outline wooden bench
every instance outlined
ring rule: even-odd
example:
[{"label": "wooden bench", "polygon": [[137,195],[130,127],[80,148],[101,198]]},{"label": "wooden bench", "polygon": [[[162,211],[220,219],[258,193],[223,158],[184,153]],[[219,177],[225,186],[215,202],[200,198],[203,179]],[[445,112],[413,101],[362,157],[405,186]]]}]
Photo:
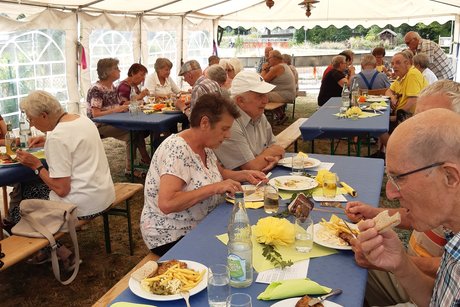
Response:
[{"label": "wooden bench", "polygon": [[267,118],[271,124],[274,124],[274,118],[275,112],[284,108],[285,108],[286,104],[287,103],[279,102],[270,102],[265,105],[264,112]]},{"label": "wooden bench", "polygon": [[128,287],[128,284],[131,274],[143,265],[149,261],[156,261],[160,258],[156,254],[149,252],[139,263],[120,280],[96,302],[92,305],[95,307],[104,306],[102,307],[108,306],[110,302],[114,299]]},{"label": "wooden bench", "polygon": [[294,143],[294,152],[297,152],[297,141],[300,136],[301,136],[300,127],[308,118],[299,118],[293,123],[288,127],[281,132],[276,136],[275,135],[276,143],[275,141],[276,144],[281,146],[285,149],[288,147],[293,143]]},{"label": "wooden bench", "polygon": [[[115,200],[107,211],[102,215],[104,220],[104,229],[106,248],[107,253],[111,253],[110,241],[109,224],[108,215],[121,215],[126,217],[128,222],[128,231],[130,250],[130,254],[133,255],[133,245],[131,225],[130,206],[129,201],[138,191],[143,190],[143,185],[135,183],[114,183],[116,197]],[[13,235],[0,241],[2,250],[5,254],[4,258],[0,259],[4,264],[0,271],[2,271],[19,262],[30,257],[41,249],[49,245],[49,241],[44,238],[32,238]],[[89,220],[79,220],[76,228],[80,228],[84,225],[91,221]],[[55,239],[61,238],[65,233],[58,232],[54,235]],[[121,203],[125,202],[125,208],[114,208]]]}]

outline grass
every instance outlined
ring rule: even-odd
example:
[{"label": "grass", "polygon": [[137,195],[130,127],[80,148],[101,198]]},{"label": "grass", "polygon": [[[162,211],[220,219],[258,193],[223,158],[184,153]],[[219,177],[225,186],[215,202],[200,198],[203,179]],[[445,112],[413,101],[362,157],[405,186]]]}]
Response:
[{"label": "grass", "polygon": [[[36,266],[20,263],[8,269],[0,274],[0,301],[2,306],[91,306],[149,252],[142,239],[139,229],[139,221],[143,203],[143,194],[139,193],[132,199],[132,227],[135,244],[134,255],[130,257],[127,234],[127,225],[125,217],[110,216],[110,225],[112,248],[112,254],[105,254],[102,219],[98,218],[88,224],[87,229],[78,233],[81,257],[83,261],[78,275],[74,282],[68,286],[63,286],[55,280],[50,264]],[[124,175],[124,145],[119,141],[112,139],[104,139],[103,141],[108,158],[114,182],[129,181]],[[316,111],[316,95],[309,94],[296,105],[296,116],[294,120],[300,117],[308,117]],[[329,154],[329,141],[316,141],[315,146],[315,152]],[[398,203],[389,201],[384,197],[385,178],[382,188],[380,207],[397,207]],[[275,135],[294,121],[290,119],[282,125],[273,127]],[[310,142],[299,141],[300,150],[310,153]],[[342,154],[346,152],[345,142],[338,147],[338,152]],[[405,241],[407,240],[408,232],[401,232],[400,236]],[[67,239],[63,241],[69,246],[71,241]],[[292,114],[289,106],[287,114]],[[287,151],[294,151],[291,146]]]}]

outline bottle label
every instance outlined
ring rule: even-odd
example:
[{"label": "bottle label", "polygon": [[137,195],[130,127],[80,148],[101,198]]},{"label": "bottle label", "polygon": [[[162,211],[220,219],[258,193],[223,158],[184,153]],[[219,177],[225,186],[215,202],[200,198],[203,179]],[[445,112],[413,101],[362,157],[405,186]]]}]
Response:
[{"label": "bottle label", "polygon": [[246,279],[246,260],[234,254],[229,254],[227,259],[230,276],[230,279],[234,281],[245,281]]}]

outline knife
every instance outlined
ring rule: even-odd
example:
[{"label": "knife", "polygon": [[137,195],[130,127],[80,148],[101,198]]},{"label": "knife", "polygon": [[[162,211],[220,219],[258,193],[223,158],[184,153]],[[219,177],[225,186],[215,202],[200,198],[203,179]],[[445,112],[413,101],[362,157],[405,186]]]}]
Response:
[{"label": "knife", "polygon": [[[259,181],[261,182],[258,182],[255,186],[254,190],[251,190],[245,193],[244,194],[245,197],[249,196],[255,193],[262,185],[263,181]],[[270,171],[266,176],[267,180],[271,175],[272,174]]]},{"label": "knife", "polygon": [[334,295],[341,294],[342,292],[342,290],[340,289],[335,289],[330,293],[323,296],[317,297],[312,299],[308,302],[308,306],[314,306],[314,305],[322,302],[327,298]]}]

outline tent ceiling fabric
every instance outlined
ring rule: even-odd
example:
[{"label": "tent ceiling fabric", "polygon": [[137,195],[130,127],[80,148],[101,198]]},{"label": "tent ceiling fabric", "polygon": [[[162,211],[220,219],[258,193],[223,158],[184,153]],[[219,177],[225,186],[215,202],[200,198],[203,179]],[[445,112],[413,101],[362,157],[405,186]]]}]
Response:
[{"label": "tent ceiling fabric", "polygon": [[210,19],[217,19],[220,26],[270,28],[278,27],[285,28],[292,26],[296,28],[302,27],[311,28],[317,25],[324,27],[332,25],[340,28],[347,25],[353,28],[360,24],[366,27],[373,25],[383,26],[390,24],[397,26],[403,23],[414,24],[418,22],[430,23],[436,21],[443,23],[455,19],[455,15],[460,15],[460,0],[354,0],[350,1],[340,0],[321,0],[316,4],[309,19],[305,15],[305,11],[298,4],[302,0],[274,0],[275,4],[270,10],[266,5],[264,0],[140,0],[133,1],[115,0],[0,0],[1,12],[15,14],[23,12],[27,14],[42,10],[46,7],[59,8],[70,10],[81,10],[91,12],[104,12],[127,14],[167,15],[185,16]]}]

